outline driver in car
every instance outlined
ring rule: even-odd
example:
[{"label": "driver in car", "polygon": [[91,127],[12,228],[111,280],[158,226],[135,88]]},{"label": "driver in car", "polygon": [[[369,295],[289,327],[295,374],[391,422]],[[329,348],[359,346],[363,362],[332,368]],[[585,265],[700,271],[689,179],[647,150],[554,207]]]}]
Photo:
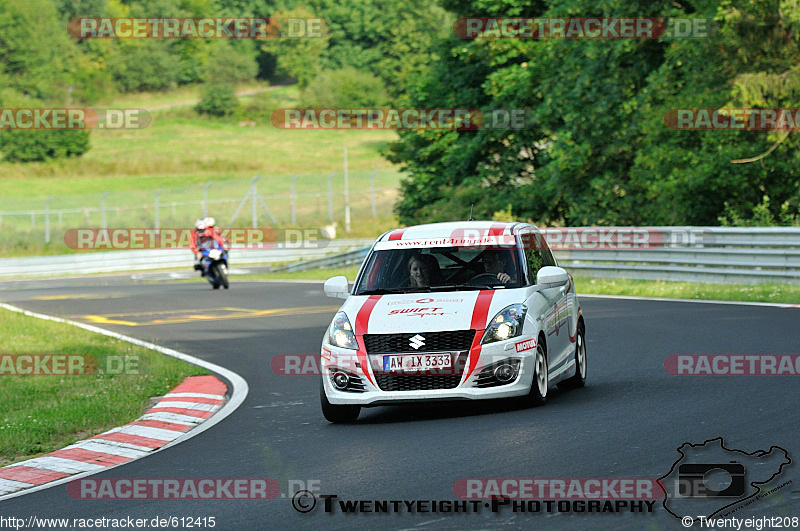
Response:
[{"label": "driver in car", "polygon": [[482,262],[486,273],[494,274],[499,282],[506,283],[512,281],[512,277],[506,271],[506,265],[507,251],[493,250],[485,250],[482,257]]}]

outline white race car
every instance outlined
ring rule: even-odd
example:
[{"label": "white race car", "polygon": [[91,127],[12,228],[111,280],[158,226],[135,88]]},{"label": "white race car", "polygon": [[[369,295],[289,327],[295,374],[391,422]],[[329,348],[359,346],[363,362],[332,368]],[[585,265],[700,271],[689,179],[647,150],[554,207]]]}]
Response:
[{"label": "white race car", "polygon": [[322,383],[320,395],[323,414],[331,422],[355,422],[362,407],[435,400],[488,399],[526,395],[532,404],[544,404],[550,382],[563,387],[582,387],[586,380],[586,353],[584,320],[571,276],[558,265],[540,232],[530,224],[468,221],[422,225],[386,232],[376,241],[362,265],[352,289],[344,275],[327,280],[323,289],[328,296],[346,299],[324,337],[321,352]]}]

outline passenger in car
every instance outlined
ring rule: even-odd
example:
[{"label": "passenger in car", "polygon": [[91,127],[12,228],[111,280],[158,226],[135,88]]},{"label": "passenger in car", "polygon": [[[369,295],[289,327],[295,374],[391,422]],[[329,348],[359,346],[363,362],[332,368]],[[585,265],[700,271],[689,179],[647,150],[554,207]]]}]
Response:
[{"label": "passenger in car", "polygon": [[428,287],[436,283],[440,282],[441,274],[440,268],[437,259],[431,255],[413,254],[408,261],[409,277],[409,282],[411,287]]}]

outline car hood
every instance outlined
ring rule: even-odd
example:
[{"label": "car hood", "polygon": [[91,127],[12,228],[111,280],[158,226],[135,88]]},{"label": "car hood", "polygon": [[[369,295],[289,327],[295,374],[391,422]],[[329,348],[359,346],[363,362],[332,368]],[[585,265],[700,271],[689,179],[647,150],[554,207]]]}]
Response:
[{"label": "car hood", "polygon": [[483,290],[362,296],[350,296],[342,308],[355,328],[356,335],[418,332],[429,332],[449,330],[484,329],[487,321],[508,305],[524,302],[526,293],[524,288],[517,289]]}]

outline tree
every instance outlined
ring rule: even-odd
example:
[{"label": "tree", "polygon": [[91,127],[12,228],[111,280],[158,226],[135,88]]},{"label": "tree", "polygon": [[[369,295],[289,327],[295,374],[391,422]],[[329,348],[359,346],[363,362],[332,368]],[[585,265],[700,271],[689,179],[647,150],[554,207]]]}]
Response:
[{"label": "tree", "polygon": [[[706,38],[680,39],[479,39],[467,41],[451,36],[441,41],[438,60],[414,78],[404,104],[410,107],[430,108],[527,109],[530,127],[522,129],[483,129],[476,131],[400,131],[401,140],[386,153],[390,159],[401,164],[411,176],[402,183],[402,198],[395,208],[403,223],[451,219],[454,212],[466,212],[474,202],[476,216],[489,217],[512,201],[513,215],[544,223],[599,224],[715,223],[729,201],[749,213],[766,192],[777,207],[797,193],[800,170],[795,144],[787,140],[757,164],[731,164],[735,160],[766,151],[775,141],[762,131],[677,131],[665,127],[665,111],[684,107],[719,108],[732,101],[741,106],[755,102],[741,97],[748,71],[782,76],[798,57],[796,37],[772,22],[795,20],[798,8],[785,1],[780,6],[764,0],[734,8],[723,0],[692,5],[662,1],[648,4],[648,17],[715,18],[719,27]],[[534,3],[512,0],[488,7],[480,0],[446,3],[460,18],[480,13],[486,16],[641,16],[638,2],[615,0],[600,5],[580,0]],[[753,33],[751,21],[767,20],[767,26]]]}]

